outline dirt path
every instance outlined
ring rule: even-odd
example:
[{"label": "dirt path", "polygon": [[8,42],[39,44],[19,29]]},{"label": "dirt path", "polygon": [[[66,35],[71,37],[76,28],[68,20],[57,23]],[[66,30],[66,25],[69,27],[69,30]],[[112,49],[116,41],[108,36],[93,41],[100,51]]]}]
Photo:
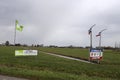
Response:
[{"label": "dirt path", "polygon": [[64,58],[74,60],[83,62],[88,63],[95,64],[95,63],[83,60],[71,57],[61,55],[52,53],[49,53],[41,51],[39,52],[43,52],[43,53],[55,56]]},{"label": "dirt path", "polygon": [[27,79],[19,78],[6,76],[0,75],[0,80],[29,80]]}]

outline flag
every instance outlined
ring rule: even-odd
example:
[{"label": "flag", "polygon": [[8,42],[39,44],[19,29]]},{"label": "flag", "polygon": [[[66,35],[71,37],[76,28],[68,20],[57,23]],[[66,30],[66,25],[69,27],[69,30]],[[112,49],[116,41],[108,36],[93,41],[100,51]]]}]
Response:
[{"label": "flag", "polygon": [[23,26],[21,24],[20,26],[18,20],[16,20],[16,30],[20,31],[21,33],[23,30]]},{"label": "flag", "polygon": [[90,35],[92,31],[92,29],[91,27],[88,31],[89,36]]},{"label": "flag", "polygon": [[96,37],[101,36],[101,32],[99,32],[96,36]]}]

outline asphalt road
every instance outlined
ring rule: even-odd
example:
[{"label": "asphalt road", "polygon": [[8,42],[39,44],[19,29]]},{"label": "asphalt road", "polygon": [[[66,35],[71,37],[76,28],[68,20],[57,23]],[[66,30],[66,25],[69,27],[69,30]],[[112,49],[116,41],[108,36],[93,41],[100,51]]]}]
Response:
[{"label": "asphalt road", "polygon": [[0,75],[0,80],[29,80],[27,79],[19,78],[6,76],[2,75]]}]

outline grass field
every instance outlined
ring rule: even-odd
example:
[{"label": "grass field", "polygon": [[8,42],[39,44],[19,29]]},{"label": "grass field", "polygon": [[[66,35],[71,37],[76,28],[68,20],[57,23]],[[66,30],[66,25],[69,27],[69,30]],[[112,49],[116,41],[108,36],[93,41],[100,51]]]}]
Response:
[{"label": "grass field", "polygon": [[[89,59],[89,49],[85,49],[73,48],[40,48],[41,51],[49,52],[52,53],[59,54],[67,56],[76,57],[74,58],[79,58],[87,60]],[[102,59],[101,64],[109,65],[113,65],[111,64],[116,65],[120,65],[120,57],[119,59],[120,55],[120,52],[116,52],[112,50],[104,50],[103,57],[103,61]]]},{"label": "grass field", "polygon": [[[37,57],[33,56],[29,56],[15,57],[14,49],[28,49],[25,47],[6,47],[1,46],[0,49],[0,74],[8,75],[13,76],[21,77],[26,78],[33,80],[119,80],[120,78],[120,54],[116,54],[111,51],[105,51],[104,55],[104,59],[102,60],[101,64],[89,64],[77,61],[70,60],[57,57],[45,54],[41,52],[40,51]],[[87,60],[88,56],[88,50],[84,49],[79,49],[61,48],[33,48],[36,49],[41,50],[47,52],[52,52],[54,53],[66,55],[75,57],[86,58]]]}]

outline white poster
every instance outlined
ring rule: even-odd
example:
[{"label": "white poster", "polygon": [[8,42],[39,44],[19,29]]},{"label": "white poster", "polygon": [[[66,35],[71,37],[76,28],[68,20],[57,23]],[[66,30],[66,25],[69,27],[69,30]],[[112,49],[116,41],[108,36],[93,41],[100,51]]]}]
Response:
[{"label": "white poster", "polygon": [[38,52],[37,50],[15,50],[15,56],[37,56]]}]

